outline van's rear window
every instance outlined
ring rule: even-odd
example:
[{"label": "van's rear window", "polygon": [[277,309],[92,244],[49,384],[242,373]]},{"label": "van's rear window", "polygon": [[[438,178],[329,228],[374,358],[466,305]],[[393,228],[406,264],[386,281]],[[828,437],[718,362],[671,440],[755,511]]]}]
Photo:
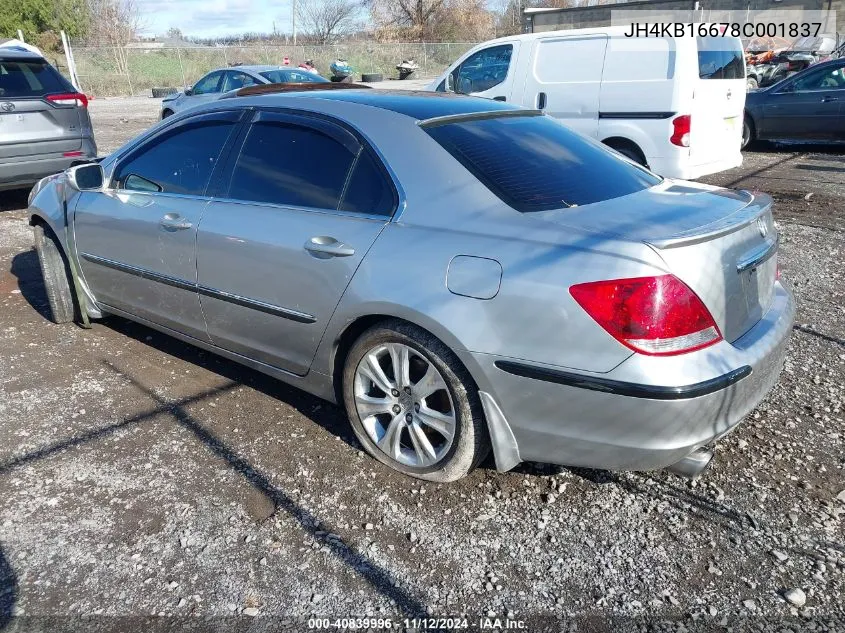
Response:
[{"label": "van's rear window", "polygon": [[76,92],[72,85],[63,78],[57,70],[44,60],[16,60],[0,58],[0,98],[29,98],[61,93]]},{"label": "van's rear window", "polygon": [[725,37],[697,37],[699,76],[703,79],[745,79],[745,64],[742,50],[739,43],[735,38]]},{"label": "van's rear window", "polygon": [[471,119],[424,127],[427,132],[498,197],[518,211],[529,212],[590,204],[627,195],[650,187],[660,182],[660,178],[626,160],[599,143],[575,133],[551,117],[526,115]]}]

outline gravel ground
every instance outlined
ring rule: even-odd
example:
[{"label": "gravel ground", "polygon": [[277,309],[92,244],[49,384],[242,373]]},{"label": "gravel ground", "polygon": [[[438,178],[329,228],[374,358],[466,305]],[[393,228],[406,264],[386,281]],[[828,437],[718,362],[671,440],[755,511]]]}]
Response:
[{"label": "gravel ground", "polygon": [[[713,470],[694,483],[663,473],[616,473],[527,464],[500,475],[488,463],[465,480],[449,485],[423,484],[390,471],[361,452],[341,410],[249,370],[118,318],[95,324],[92,330],[53,325],[45,319],[46,300],[25,214],[26,194],[0,195],[0,438],[0,630],[160,630],[197,625],[196,630],[308,629],[307,616],[465,615],[474,629],[486,615],[525,620],[528,630],[638,630],[649,620],[660,629],[845,630],[845,412],[845,279],[842,274],[845,254],[845,159],[833,149],[765,148],[747,154],[744,167],[710,178],[711,182],[772,192],[783,236],[782,267],[797,296],[798,316],[784,373],[775,390],[741,427],[719,445]],[[108,152],[155,120],[157,104],[150,99],[94,100],[91,109],[101,149]]]}]

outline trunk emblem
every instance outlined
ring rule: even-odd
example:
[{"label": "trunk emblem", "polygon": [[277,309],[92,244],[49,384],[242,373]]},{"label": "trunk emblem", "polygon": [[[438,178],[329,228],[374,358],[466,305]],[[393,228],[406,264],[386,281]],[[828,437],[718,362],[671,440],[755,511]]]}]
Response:
[{"label": "trunk emblem", "polygon": [[15,104],[11,102],[2,102],[4,103],[0,103],[0,109],[4,112],[11,112],[15,110]]},{"label": "trunk emblem", "polygon": [[758,229],[761,236],[765,238],[767,235],[769,230],[768,225],[764,218],[758,218],[757,223]]}]

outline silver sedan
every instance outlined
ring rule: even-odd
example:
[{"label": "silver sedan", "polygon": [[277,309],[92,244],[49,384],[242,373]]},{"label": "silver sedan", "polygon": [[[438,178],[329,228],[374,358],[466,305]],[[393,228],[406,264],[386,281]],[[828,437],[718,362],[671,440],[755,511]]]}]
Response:
[{"label": "silver sedan", "polygon": [[714,441],[731,431],[773,388],[781,370],[794,313],[793,298],[778,277],[778,237],[768,196],[662,179],[540,113],[482,99],[434,94],[349,89],[234,96],[170,117],[98,164],[81,166],[37,185],[29,205],[54,321],[121,315],[228,358],[345,407],[356,436],[374,458],[408,475],[442,483],[467,475],[491,451],[499,471],[526,460],[612,469],[669,469],[693,477],[708,466]]},{"label": "silver sedan", "polygon": [[189,108],[204,104],[217,99],[226,93],[248,87],[267,84],[292,83],[331,83],[315,72],[299,68],[264,65],[252,65],[250,66],[239,66],[212,71],[201,78],[193,87],[166,97],[162,100],[161,115],[162,119]]}]

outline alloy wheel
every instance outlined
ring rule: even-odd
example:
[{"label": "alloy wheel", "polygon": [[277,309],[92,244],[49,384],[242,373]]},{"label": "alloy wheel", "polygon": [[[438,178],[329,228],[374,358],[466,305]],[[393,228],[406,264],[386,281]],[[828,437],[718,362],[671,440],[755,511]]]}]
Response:
[{"label": "alloy wheel", "polygon": [[363,427],[374,444],[390,458],[406,466],[427,468],[437,463],[449,452],[455,438],[456,428],[455,408],[445,380],[434,364],[413,348],[400,343],[386,343],[369,350],[361,359],[355,371],[354,388],[355,406]]}]

